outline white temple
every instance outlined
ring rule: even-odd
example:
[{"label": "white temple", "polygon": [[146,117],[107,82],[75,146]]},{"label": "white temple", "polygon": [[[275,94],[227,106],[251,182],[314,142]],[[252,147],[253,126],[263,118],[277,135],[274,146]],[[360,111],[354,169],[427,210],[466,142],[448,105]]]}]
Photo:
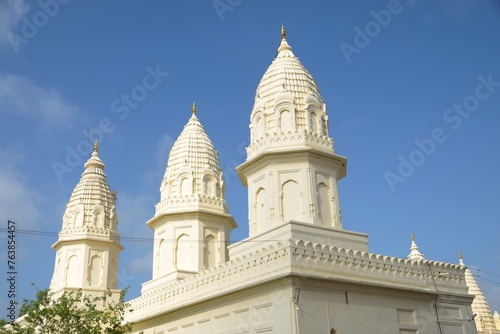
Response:
[{"label": "white temple", "polygon": [[[278,53],[259,83],[250,117],[251,142],[247,149],[247,158],[237,169],[241,181],[248,189],[249,237],[229,246],[230,234],[237,225],[229,212],[225,199],[225,184],[217,152],[200,122],[194,104],[191,116],[171,150],[164,176],[160,183],[160,199],[154,215],[147,223],[155,235],[152,280],[143,283],[141,296],[130,301],[134,310],[126,320],[133,322],[133,333],[155,334],[180,333],[406,333],[500,333],[499,313],[492,316],[485,299],[471,274],[461,260],[456,264],[428,260],[420,253],[413,237],[408,259],[370,253],[366,234],[343,229],[338,183],[346,174],[347,159],[335,152],[329,132],[327,109],[316,82],[294,54],[283,29]],[[53,246],[56,252],[56,265],[50,289],[57,292],[81,288],[86,292],[101,293],[107,289],[115,290],[120,247],[115,206],[116,197],[109,189],[96,145],[93,155],[85,165],[85,170],[68,203],[58,241]]]}]

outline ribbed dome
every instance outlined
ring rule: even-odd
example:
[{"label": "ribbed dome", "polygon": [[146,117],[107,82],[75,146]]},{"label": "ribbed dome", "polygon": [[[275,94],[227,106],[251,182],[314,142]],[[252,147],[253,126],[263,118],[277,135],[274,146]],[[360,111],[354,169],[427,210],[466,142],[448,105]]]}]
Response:
[{"label": "ribbed dome", "polygon": [[312,148],[333,153],[333,141],[328,134],[328,118],[326,112],[326,105],[321,96],[317,83],[308,71],[294,55],[290,46],[287,42],[284,28],[282,28],[281,43],[278,49],[278,54],[264,74],[257,88],[254,104],[250,120],[251,136],[251,142],[247,150],[249,160],[261,152],[294,148],[306,149]]},{"label": "ribbed dome", "polygon": [[186,209],[197,207],[200,203],[200,199],[205,200],[210,199],[211,204],[225,208],[223,179],[217,152],[196,115],[196,107],[193,105],[193,114],[174,144],[170,153],[163,181],[160,189],[161,195],[161,200],[157,207],[157,214],[166,211]]},{"label": "ribbed dome", "polygon": [[176,141],[170,153],[167,165],[167,175],[178,175],[181,171],[187,167],[191,167],[194,176],[199,178],[207,168],[220,174],[221,170],[218,158],[218,154],[195,114],[191,117]]},{"label": "ribbed dome", "polygon": [[105,166],[99,157],[98,153],[97,142],[96,143],[91,157],[85,164],[85,169],[79,182],[74,189],[70,198],[67,204],[63,220],[63,233],[82,232],[86,232],[102,234],[108,234],[116,231],[117,218],[115,210],[116,198],[116,194],[110,190],[104,171]]},{"label": "ribbed dome", "polygon": [[261,99],[272,103],[272,100],[278,100],[281,93],[286,92],[292,93],[296,107],[302,110],[306,108],[306,103],[305,99],[308,94],[315,96],[318,100],[322,102],[320,91],[316,82],[308,71],[293,53],[285,38],[284,37],[278,50],[278,55],[273,61],[264,74],[257,88],[255,102],[258,103]]}]

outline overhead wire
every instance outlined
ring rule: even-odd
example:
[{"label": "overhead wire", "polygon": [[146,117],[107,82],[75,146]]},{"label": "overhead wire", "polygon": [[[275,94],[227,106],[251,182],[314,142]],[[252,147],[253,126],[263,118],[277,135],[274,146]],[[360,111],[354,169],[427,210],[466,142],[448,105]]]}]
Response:
[{"label": "overhead wire", "polygon": [[[177,240],[173,239],[157,238],[157,239],[149,237],[139,237],[119,236],[120,241],[135,242],[158,242],[162,240],[169,242],[174,242]],[[55,232],[24,229],[16,229],[14,233],[18,234],[36,235],[43,236],[51,236],[55,237],[59,236],[59,233]],[[267,239],[269,240],[227,240],[228,242],[233,243],[242,241],[247,242],[259,242],[278,241],[282,241],[280,240]],[[207,240],[193,239],[187,242],[204,242]],[[0,232],[11,232],[13,231],[6,228],[0,228]],[[84,236],[87,234],[70,234],[73,236]]]}]

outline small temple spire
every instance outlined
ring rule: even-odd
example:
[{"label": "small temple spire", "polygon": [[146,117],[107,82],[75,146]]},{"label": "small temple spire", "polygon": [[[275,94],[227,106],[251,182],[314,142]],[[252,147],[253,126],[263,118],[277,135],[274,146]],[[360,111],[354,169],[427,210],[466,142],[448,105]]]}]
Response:
[{"label": "small temple spire", "polygon": [[459,259],[459,263],[462,265],[464,265],[463,258],[461,251],[459,251],[458,254]]},{"label": "small temple spire", "polygon": [[96,138],[94,145],[94,152],[96,152],[97,154],[98,150],[98,141]]},{"label": "small temple spire", "polygon": [[286,39],[286,31],[284,25],[282,25],[281,30],[281,37],[282,39]]},{"label": "small temple spire", "polygon": [[415,238],[413,232],[411,232],[411,251],[408,257],[411,260],[420,260],[424,259],[424,254],[420,253],[420,252],[418,249],[418,247],[415,242]]},{"label": "small temple spire", "polygon": [[196,104],[197,103],[193,102],[192,110],[192,114],[195,115],[196,115]]}]

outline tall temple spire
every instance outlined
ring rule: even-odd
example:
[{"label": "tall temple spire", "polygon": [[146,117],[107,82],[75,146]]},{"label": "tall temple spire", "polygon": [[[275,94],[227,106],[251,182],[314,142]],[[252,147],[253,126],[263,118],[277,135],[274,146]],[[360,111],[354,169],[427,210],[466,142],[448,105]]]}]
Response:
[{"label": "tall temple spire", "polygon": [[63,222],[58,241],[52,247],[56,252],[56,263],[50,289],[57,294],[63,291],[78,288],[95,292],[99,291],[103,293],[110,288],[116,296],[120,295],[117,286],[119,252],[124,248],[119,244],[120,236],[117,230],[118,220],[115,207],[116,203],[116,193],[110,190],[104,171],[105,166],[99,157],[98,150],[98,142],[95,141],[93,154],[84,165],[85,169],[79,182],[74,189],[68,202],[63,217]]},{"label": "tall temple spire", "polygon": [[146,223],[154,232],[155,241],[152,280],[144,285],[143,290],[152,289],[166,282],[184,278],[227,261],[228,257],[226,249],[228,243],[231,230],[237,226],[229,211],[225,198],[225,187],[223,175],[217,152],[196,115],[196,103],[192,105],[192,115],[174,144],[170,152],[164,176],[160,186],[161,199],[157,205],[154,217]]},{"label": "tall temple spire", "polygon": [[247,160],[236,168],[243,184],[248,187],[250,232],[250,236],[256,235],[277,225],[289,221],[299,221],[326,227],[341,229],[342,227],[337,181],[344,177],[346,172],[346,158],[335,154],[333,148],[333,139],[329,137],[326,107],[317,84],[313,77],[294,54],[286,39],[286,29],[281,26],[281,41],[277,55],[264,74],[258,85],[250,119],[250,144],[247,148]]},{"label": "tall temple spire", "polygon": [[[500,334],[500,329],[495,322],[488,304],[485,297],[471,271],[467,268],[465,271],[465,280],[467,285],[469,289],[469,294],[474,295],[474,299],[471,306],[473,314],[477,314],[474,318],[478,333]],[[461,252],[459,252],[459,264],[464,265],[463,257]]]}]

